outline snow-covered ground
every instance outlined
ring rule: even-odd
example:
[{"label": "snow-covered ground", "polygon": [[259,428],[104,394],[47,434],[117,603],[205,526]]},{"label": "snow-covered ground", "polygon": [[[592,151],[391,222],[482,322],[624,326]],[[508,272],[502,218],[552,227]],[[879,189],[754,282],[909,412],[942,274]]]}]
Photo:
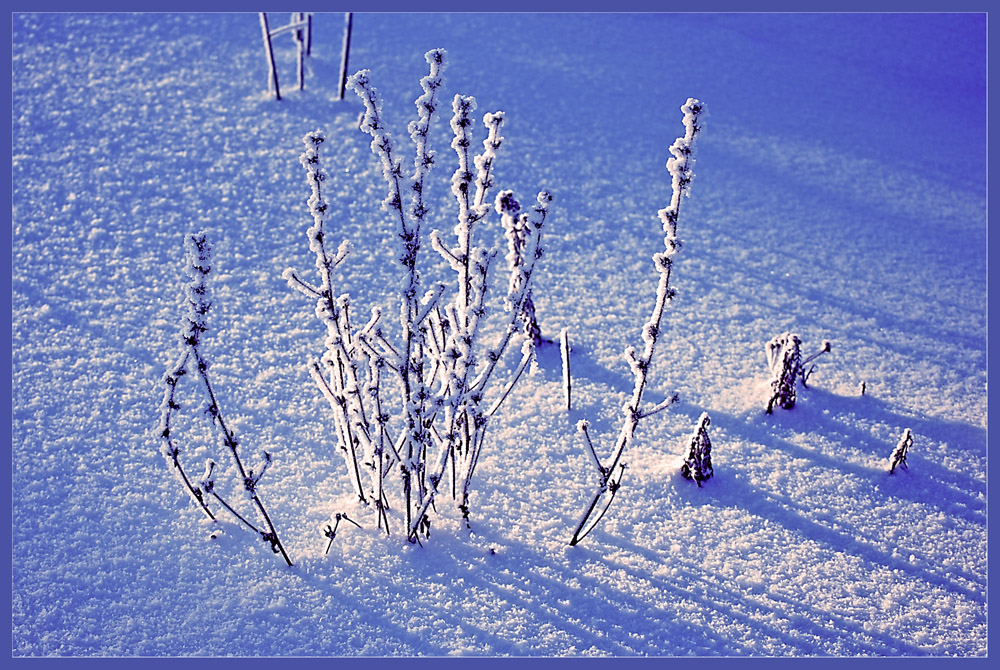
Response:
[{"label": "snow-covered ground", "polygon": [[[540,187],[554,194],[534,295],[545,335],[570,328],[574,390],[573,411],[563,409],[559,348],[546,345],[491,427],[473,486],[471,536],[445,500],[430,540],[420,547],[378,531],[373,512],[355,507],[327,405],[305,368],[324,346],[312,304],[280,278],[286,266],[310,270],[306,176],[298,161],[305,132],[325,130],[333,235],[353,241],[342,288],[366,314],[370,305],[390,306],[398,271],[379,167],[358,124],[359,101],[334,101],[343,16],[318,14],[305,92],[293,91],[293,45],[287,35],[276,42],[284,100],[269,97],[258,16],[248,14],[17,14],[13,16],[12,455],[12,652],[14,656],[335,655],[936,655],[985,656],[987,649],[986,15],[692,14],[356,14],[350,69],[370,68],[393,134],[403,145],[429,48],[448,50],[445,92],[476,95],[480,111],[507,112],[496,182],[529,200]],[[275,457],[259,489],[295,565],[290,569],[257,538],[231,521],[209,522],[166,466],[156,432],[164,371],[176,354],[183,307],[183,235],[203,228],[214,244],[213,303],[204,348],[223,409],[244,446]],[[657,212],[669,202],[668,147],[683,131],[679,106],[692,95],[708,105],[692,191],[681,212],[673,288],[646,395],[651,403],[678,391],[681,402],[641,423],[620,492],[599,527],[575,548],[567,543],[596,482],[575,423],[588,418],[601,456],[610,452],[633,381],[623,355],[651,310],[657,276],[650,257],[664,245]],[[800,333],[807,354],[832,341],[794,409],[767,415],[766,341],[787,329]],[[455,166],[446,120],[439,119],[431,138],[440,158],[433,174],[431,225],[449,233],[456,219],[448,183]],[[710,413],[715,476],[701,489],[678,475],[684,443],[702,412]],[[906,470],[889,476],[887,458],[906,427],[915,435]],[[346,512],[365,527],[341,526],[328,556],[322,529],[335,512]],[[428,243],[422,261],[429,277],[442,270]],[[209,447],[181,441],[193,458]]]}]

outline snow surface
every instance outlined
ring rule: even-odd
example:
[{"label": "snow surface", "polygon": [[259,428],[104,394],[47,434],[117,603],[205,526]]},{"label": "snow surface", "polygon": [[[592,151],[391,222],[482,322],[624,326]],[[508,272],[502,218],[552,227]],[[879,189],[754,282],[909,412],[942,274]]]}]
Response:
[{"label": "snow surface", "polygon": [[[554,194],[533,296],[547,337],[570,329],[573,410],[565,411],[558,345],[545,345],[490,429],[474,483],[471,537],[450,504],[423,548],[377,531],[373,512],[355,507],[326,404],[305,365],[322,351],[324,331],[309,302],[281,279],[284,268],[310,269],[308,186],[298,158],[304,133],[324,129],[335,234],[353,244],[343,288],[364,311],[376,304],[392,315],[397,272],[379,165],[358,125],[361,103],[334,101],[343,17],[319,14],[305,92],[292,91],[294,47],[287,36],[276,42],[284,100],[268,97],[264,53],[256,14],[14,14],[12,61],[12,655],[17,656],[564,655],[985,656],[987,649],[986,81],[985,14],[355,15],[350,71],[368,67],[401,147],[431,47],[448,49],[445,95],[476,95],[479,112],[506,112],[496,182],[529,201],[541,187]],[[263,542],[227,519],[212,525],[166,467],[156,433],[162,374],[175,358],[183,313],[183,235],[206,229],[217,269],[208,278],[215,300],[202,346],[230,426],[249,450],[269,450],[274,460],[258,489],[295,564],[289,569]],[[612,449],[632,380],[622,350],[639,344],[658,278],[650,256],[663,247],[657,212],[670,200],[669,146],[683,131],[679,106],[693,95],[709,108],[690,196],[682,207],[673,288],[645,399],[655,405],[677,390],[682,401],[640,423],[621,490],[600,526],[577,547],[567,542],[594,487],[594,469],[575,424],[585,418],[602,458]],[[764,346],[774,335],[791,330],[802,336],[804,356],[832,342],[793,410],[764,415],[769,389]],[[449,233],[456,220],[448,183],[455,166],[446,119],[430,132],[440,162],[431,173],[429,226]],[[715,475],[701,489],[678,474],[686,441],[703,411],[709,413]],[[906,427],[914,433],[906,470],[888,476],[888,458]],[[188,448],[196,478],[209,449],[192,414]],[[342,524],[328,556],[322,529],[340,511],[365,527]],[[449,272],[425,243],[426,280]]]}]

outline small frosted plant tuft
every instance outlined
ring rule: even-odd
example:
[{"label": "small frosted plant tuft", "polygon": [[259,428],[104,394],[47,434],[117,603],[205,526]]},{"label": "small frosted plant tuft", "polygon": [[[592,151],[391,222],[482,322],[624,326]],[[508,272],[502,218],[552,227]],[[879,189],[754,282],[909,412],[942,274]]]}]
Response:
[{"label": "small frosted plant tuft", "polygon": [[891,455],[889,459],[890,465],[889,474],[893,474],[897,466],[907,470],[906,459],[908,451],[913,442],[913,437],[910,429],[906,428]]},{"label": "small frosted plant tuft", "polygon": [[688,440],[688,449],[680,472],[685,478],[696,482],[700,488],[703,482],[712,477],[714,473],[711,460],[711,444],[708,433],[708,428],[711,419],[707,413],[702,413],[695,430]]},{"label": "small frosted plant tuft", "polygon": [[807,382],[817,366],[809,364],[820,355],[831,351],[831,342],[824,341],[821,350],[810,356],[803,359],[800,349],[802,340],[796,333],[786,332],[774,337],[767,345],[765,351],[769,368],[771,372],[771,395],[768,402],[766,413],[771,414],[775,403],[784,409],[792,409],[796,401],[796,382],[800,380],[803,387],[808,388]]}]

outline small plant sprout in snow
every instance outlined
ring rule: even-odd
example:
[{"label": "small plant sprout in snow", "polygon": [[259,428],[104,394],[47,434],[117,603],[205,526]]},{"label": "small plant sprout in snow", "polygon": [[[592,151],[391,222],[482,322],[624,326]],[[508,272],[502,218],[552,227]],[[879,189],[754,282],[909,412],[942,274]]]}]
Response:
[{"label": "small plant sprout in snow", "polygon": [[769,368],[772,376],[771,387],[772,393],[767,406],[767,413],[771,414],[774,403],[778,402],[782,408],[787,409],[794,407],[796,396],[796,379],[801,368],[800,339],[796,334],[786,333],[773,337],[767,346],[766,351]]},{"label": "small plant sprout in snow", "polygon": [[690,98],[682,106],[685,133],[670,146],[671,157],[666,164],[672,178],[672,196],[669,206],[658,212],[664,233],[664,251],[652,255],[659,278],[654,305],[650,319],[642,326],[641,335],[645,346],[640,354],[631,345],[625,352],[634,380],[632,397],[623,408],[624,416],[618,439],[607,466],[603,465],[595,450],[589,435],[587,422],[580,422],[579,428],[598,473],[597,487],[570,540],[570,545],[575,545],[593,530],[611,504],[618,489],[625,470],[625,464],[622,459],[625,449],[632,443],[639,420],[661,411],[677,400],[676,394],[653,408],[643,409],[642,402],[654,350],[661,332],[661,322],[667,304],[674,296],[674,289],[670,287],[671,273],[675,256],[680,246],[677,236],[677,225],[681,200],[690,193],[690,187],[693,177],[694,141],[702,129],[703,104],[698,99]]},{"label": "small plant sprout in snow", "polygon": [[907,427],[904,431],[897,445],[889,458],[890,466],[889,474],[893,474],[897,466],[907,470],[906,458],[909,447],[913,444],[913,438],[911,430]]},{"label": "small plant sprout in snow", "polygon": [[325,551],[325,555],[329,554],[331,548],[341,521],[346,521],[361,529],[360,524],[349,518],[346,513],[337,512],[334,516],[334,523],[332,526],[328,524],[325,528],[324,534],[329,540]]},{"label": "small plant sprout in snow", "polygon": [[684,462],[681,468],[681,473],[686,479],[693,480],[701,487],[701,483],[711,477],[714,473],[711,461],[711,445],[708,433],[708,427],[711,423],[708,413],[703,413],[700,418],[696,429],[688,441],[688,447]]},{"label": "small plant sprout in snow", "polygon": [[[228,428],[207,372],[209,365],[201,350],[201,335],[208,330],[206,319],[211,304],[205,279],[210,272],[211,251],[207,238],[203,233],[188,235],[185,239],[187,254],[186,270],[191,279],[185,288],[187,309],[183,322],[179,355],[163,377],[164,393],[160,408],[160,421],[157,429],[162,441],[162,451],[168,465],[207,516],[215,522],[216,517],[210,509],[207,497],[211,497],[245,526],[257,534],[291,566],[291,561],[280,541],[276,530],[258,494],[257,485],[272,461],[270,454],[264,450],[262,463],[255,472],[245,467],[235,434]],[[240,479],[237,484],[260,519],[255,525],[236,509],[239,503],[226,501],[215,486],[216,463],[209,458],[198,486],[193,484],[182,466],[180,456],[181,452],[172,429],[173,419],[182,408],[176,400],[178,384],[190,375],[200,379],[208,401],[205,413],[220,443],[230,454]]]},{"label": "small plant sprout in snow", "polygon": [[796,399],[796,381],[801,379],[802,387],[807,388],[808,378],[815,372],[816,364],[806,367],[819,356],[831,350],[831,343],[824,340],[822,349],[803,360],[800,350],[801,339],[796,333],[786,332],[772,338],[765,349],[768,365],[771,372],[771,393],[766,412],[770,415],[776,402],[784,409],[790,409],[794,407]]},{"label": "small plant sprout in snow", "polygon": [[[396,259],[404,271],[398,287],[399,335],[383,324],[381,311],[373,308],[370,319],[359,327],[350,320],[350,296],[335,297],[333,272],[348,255],[345,241],[335,253],[330,250],[326,227],[329,205],[323,196],[322,133],[307,134],[302,158],[312,190],[309,205],[314,221],[307,234],[321,280],[314,286],[289,269],[284,274],[292,287],[317,301],[316,312],[327,330],[325,355],[310,364],[310,372],[333,411],[335,432],[351,484],[361,504],[374,506],[379,528],[390,534],[390,509],[401,511],[404,536],[413,543],[428,537],[437,495],[446,484],[468,524],[470,485],[484,442],[486,427],[533,357],[530,337],[521,346],[521,360],[511,377],[490,400],[487,395],[500,363],[520,338],[535,265],[542,254],[539,240],[552,196],[539,192],[536,204],[524,212],[511,191],[502,191],[492,203],[488,196],[494,184],[494,159],[503,142],[500,130],[505,118],[501,111],[483,116],[486,133],[482,153],[472,156],[475,98],[457,95],[453,98],[451,127],[458,166],[450,181],[457,206],[454,243],[446,242],[438,230],[430,231],[431,245],[455,274],[451,281],[422,289],[418,260],[429,210],[425,194],[426,177],[437,160],[428,143],[432,120],[442,104],[439,100],[447,60],[444,50],[435,49],[425,55],[430,71],[420,82],[423,93],[416,99],[417,117],[408,127],[415,154],[409,176],[382,114],[381,98],[364,69],[347,80],[366,107],[359,127],[372,136],[371,149],[380,162],[387,191],[382,208],[390,215],[397,244]],[[506,312],[497,342],[485,344],[482,325],[487,315],[498,251],[475,245],[474,230],[490,213],[494,204],[508,241],[506,290],[499,291]],[[389,384],[401,400],[398,407],[389,407]]]},{"label": "small plant sprout in snow", "polygon": [[563,328],[560,335],[560,343],[562,367],[562,373],[564,396],[566,410],[570,412],[572,403],[571,388],[570,349],[568,338],[568,328]]}]

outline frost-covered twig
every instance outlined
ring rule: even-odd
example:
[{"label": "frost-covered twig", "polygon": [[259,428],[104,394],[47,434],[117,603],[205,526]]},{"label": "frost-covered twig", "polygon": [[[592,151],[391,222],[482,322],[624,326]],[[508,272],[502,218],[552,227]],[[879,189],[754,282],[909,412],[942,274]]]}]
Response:
[{"label": "frost-covered twig", "polygon": [[568,339],[568,328],[563,328],[560,334],[560,342],[564,399],[567,411],[571,411],[571,380],[570,357],[570,349]]},{"label": "frost-covered twig", "polygon": [[711,460],[711,445],[708,433],[708,428],[711,419],[707,413],[703,413],[694,432],[688,440],[688,447],[680,473],[687,479],[694,480],[701,488],[702,482],[710,478],[714,473]]},{"label": "frost-covered twig", "polygon": [[[187,263],[186,268],[191,280],[185,289],[187,308],[183,323],[180,356],[164,377],[165,389],[158,432],[164,441],[163,454],[182,480],[186,488],[210,518],[215,519],[205,500],[205,492],[214,496],[227,511],[258,534],[291,566],[292,562],[281,543],[274,525],[257,492],[257,485],[271,461],[270,453],[263,451],[264,462],[255,475],[253,469],[246,469],[239,453],[237,439],[226,423],[208,374],[209,364],[201,352],[201,335],[208,330],[206,318],[211,305],[205,280],[210,271],[211,250],[206,235],[199,233],[186,236]],[[210,461],[199,487],[193,485],[181,466],[179,458],[180,450],[171,431],[171,420],[180,407],[175,399],[176,387],[180,379],[190,372],[189,368],[193,368],[193,374],[201,380],[209,401],[205,412],[221,444],[228,449],[240,477],[243,491],[262,518],[268,530],[261,530],[240,514],[215,491],[213,474],[215,463]]]},{"label": "frost-covered twig", "polygon": [[179,457],[181,452],[174,439],[171,426],[171,420],[175,411],[180,410],[181,406],[175,401],[176,387],[181,377],[188,373],[186,367],[191,353],[185,349],[178,360],[170,367],[161,380],[164,386],[164,393],[160,409],[160,422],[157,430],[162,442],[161,452],[168,464],[179,478],[187,491],[211,520],[216,521],[215,516],[205,502],[204,493],[201,489],[193,484],[183,468]]},{"label": "frost-covered twig", "polygon": [[819,351],[809,356],[802,360],[801,381],[804,388],[808,388],[808,378],[812,375],[816,368],[816,364],[812,364],[807,370],[805,366],[823,354],[831,351],[831,343],[828,341],[823,341],[823,348]]},{"label": "frost-covered twig", "polygon": [[583,437],[587,448],[587,452],[596,468],[600,477],[605,477],[607,473],[606,468],[602,465],[591,440],[589,433],[589,421],[582,420],[577,423],[577,428]]},{"label": "frost-covered twig", "polygon": [[889,474],[893,474],[897,466],[907,470],[906,459],[909,447],[913,444],[913,437],[910,429],[906,428],[889,459],[890,465]]},{"label": "frost-covered twig", "polygon": [[671,396],[652,407],[643,411],[639,415],[639,419],[644,419],[654,415],[666,409],[673,404],[679,402],[680,398],[678,393],[674,392]]},{"label": "frost-covered twig", "polygon": [[522,359],[502,393],[486,413],[487,417],[493,416],[499,409],[511,392],[530,362],[533,360],[534,353],[530,343],[526,341],[522,347]]},{"label": "frost-covered twig", "polygon": [[591,498],[570,540],[570,545],[575,545],[593,529],[603,516],[620,484],[624,471],[622,459],[625,450],[633,441],[638,421],[643,417],[642,402],[648,379],[648,374],[656,344],[660,334],[661,320],[667,304],[675,295],[670,283],[674,257],[678,250],[677,225],[681,199],[688,195],[693,175],[694,141],[702,127],[703,103],[690,97],[681,108],[686,132],[670,146],[671,157],[666,164],[672,178],[672,196],[670,205],[658,213],[663,226],[665,250],[652,256],[660,277],[652,314],[641,330],[645,345],[641,355],[631,346],[625,351],[635,380],[632,396],[623,408],[624,417],[615,448],[607,466],[601,465],[602,475],[599,480],[597,490]]}]

